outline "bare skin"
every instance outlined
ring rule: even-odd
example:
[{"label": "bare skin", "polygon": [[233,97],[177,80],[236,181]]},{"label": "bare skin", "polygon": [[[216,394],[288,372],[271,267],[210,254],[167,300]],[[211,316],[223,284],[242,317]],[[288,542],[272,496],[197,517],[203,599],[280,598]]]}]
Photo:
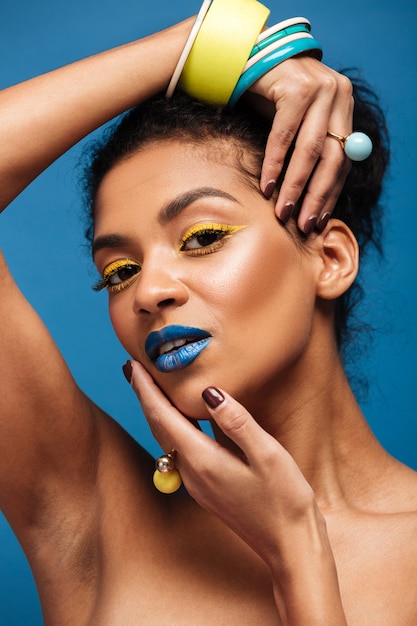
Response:
[{"label": "bare skin", "polygon": [[[99,271],[115,258],[135,255],[143,264],[141,279],[111,298],[111,319],[123,344],[133,338],[129,351],[135,360],[132,381],[155,435],[164,449],[177,448],[179,465],[187,490],[167,497],[156,492],[150,480],[154,460],[117,424],[80,391],[43,324],[19,291],[2,258],[1,265],[2,294],[0,312],[2,320],[0,374],[5,387],[0,402],[0,504],[25,551],[37,583],[46,624],[152,625],[168,619],[174,624],[321,624],[412,625],[417,619],[417,593],[410,584],[416,576],[417,475],[387,455],[372,436],[350,390],[338,358],[331,325],[331,303],[355,279],[358,250],[347,228],[334,220],[312,242],[310,252],[293,260],[295,245],[275,219],[273,206],[232,176],[229,168],[215,169],[216,180],[225,192],[236,194],[245,228],[233,235],[221,251],[199,259],[202,274],[194,278],[186,271],[191,257],[173,252],[183,225],[177,222],[156,230],[160,207],[188,184],[191,161],[168,177],[182,147],[177,146],[157,146],[114,169],[101,187],[96,236],[129,228],[133,236],[128,249],[101,249],[95,257]],[[215,369],[189,369],[187,376],[163,381],[143,354],[143,341],[148,331],[172,323],[189,323],[198,312],[199,286],[208,266],[221,263],[221,255],[240,255],[240,241],[257,256],[258,234],[277,254],[287,276],[304,280],[295,295],[307,303],[295,340],[287,343],[277,362],[278,375],[263,383],[268,393],[261,405],[242,383],[240,375],[215,377]],[[162,76],[156,75],[151,62],[159,36],[126,49],[140,64],[146,80],[132,80],[132,63],[123,55],[108,53],[105,68],[116,68],[107,83],[95,64],[105,63],[101,57],[38,80],[30,89],[20,86],[0,100],[5,112],[2,171],[4,206],[67,147],[105,120],[163,87],[174,67],[163,66]],[[217,426],[218,442],[207,439],[183,414],[211,418]],[[203,389],[212,384],[224,387],[226,401],[212,410],[200,400]],[[136,158],[148,160],[130,191],[143,205],[132,202],[125,184]],[[212,296],[205,296],[206,312],[233,321],[233,313]],[[74,96],[50,107],[48,95],[62,79]],[[180,25],[164,38],[165,45],[171,45],[173,58],[181,48]],[[150,232],[156,233],[164,264],[153,265]],[[36,125],[24,105],[28,93],[40,119]],[[62,132],[52,138],[43,131],[52,117]],[[164,160],[164,185],[156,186],[153,174]],[[251,206],[258,201],[263,218],[251,221]],[[218,208],[202,206],[202,219],[212,219]],[[337,113],[347,128],[350,102]],[[286,302],[284,281],[276,287],[275,297]],[[67,119],[64,103],[83,114]],[[325,142],[325,150],[337,154],[337,142]],[[214,175],[214,165],[205,168],[206,184]],[[146,84],[142,92],[128,92],[131,85]],[[142,210],[142,229],[131,230]],[[245,453],[248,464],[235,454],[236,445]],[[135,330],[125,339],[123,329],[130,323]],[[99,76],[98,84],[89,86],[91,75]],[[285,378],[293,375],[292,394]],[[245,401],[251,415],[234,398]],[[265,84],[262,95],[273,89]]]},{"label": "bare skin", "polygon": [[[43,328],[36,331],[38,345],[35,359],[31,357],[23,337],[23,346],[15,345],[15,359],[26,364],[23,372],[15,371],[15,387],[22,395],[22,389],[37,389],[41,401],[35,414],[51,415],[53,422],[70,422],[71,428],[65,434],[65,450],[60,450],[61,469],[50,481],[50,467],[41,466],[39,450],[32,450],[37,462],[30,466],[36,480],[36,489],[22,473],[22,459],[16,460],[18,474],[9,460],[9,479],[2,486],[6,512],[27,553],[39,589],[46,624],[156,624],[168,616],[177,624],[257,624],[261,618],[266,624],[280,624],[274,601],[269,567],[217,518],[205,512],[185,492],[168,497],[156,493],[150,481],[154,461],[114,422],[98,410],[76,388]],[[321,467],[302,468],[307,457],[305,446],[295,458],[313,489],[326,522],[338,573],[342,601],[348,624],[414,624],[417,599],[409,583],[415,578],[416,558],[413,538],[417,530],[416,474],[390,458],[373,439],[352,398],[343,403],[345,416],[339,414],[333,441],[320,450],[327,463]],[[9,302],[25,319],[33,337],[34,315],[16,292]],[[339,380],[346,389],[342,373],[328,363],[323,372],[330,370],[336,387]],[[283,435],[280,440],[289,451],[297,450],[299,442]],[[20,493],[21,502],[35,501],[37,506],[17,506],[15,493]],[[38,362],[50,364],[44,375],[39,375]],[[324,418],[322,401],[313,417]],[[42,423],[42,428],[48,436],[53,428]],[[54,398],[53,414],[46,398]],[[333,404],[326,390],[325,406]],[[144,406],[161,403],[142,399]],[[145,384],[142,396],[152,397]],[[333,402],[340,408],[340,395]]]}]

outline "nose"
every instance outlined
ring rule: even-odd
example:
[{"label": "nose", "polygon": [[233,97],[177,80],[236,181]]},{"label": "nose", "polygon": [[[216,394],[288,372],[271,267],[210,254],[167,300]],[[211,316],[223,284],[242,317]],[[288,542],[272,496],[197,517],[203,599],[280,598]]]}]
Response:
[{"label": "nose", "polygon": [[150,264],[144,263],[135,285],[135,289],[133,307],[136,314],[155,314],[160,313],[162,309],[172,306],[177,307],[182,305],[188,300],[189,296],[188,288],[175,274],[174,269],[163,265],[163,263],[157,261]]}]

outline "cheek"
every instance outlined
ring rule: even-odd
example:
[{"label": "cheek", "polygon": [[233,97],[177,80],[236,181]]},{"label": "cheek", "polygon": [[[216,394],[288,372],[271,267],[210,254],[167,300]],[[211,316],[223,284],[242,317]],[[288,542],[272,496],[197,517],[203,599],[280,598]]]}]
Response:
[{"label": "cheek", "polygon": [[[109,311],[110,320],[116,335],[118,339],[126,351],[134,358],[138,358],[135,348],[137,345],[137,339],[134,334],[135,328],[135,320],[130,301],[128,303],[126,296],[128,294],[118,294],[116,297],[110,298],[108,307]],[[131,315],[128,314],[132,311]]]},{"label": "cheek", "polygon": [[314,282],[307,256],[302,255],[291,241],[272,236],[263,238],[256,245],[245,250],[245,254],[234,259],[229,257],[228,264],[216,275],[210,276],[212,301],[216,298],[216,304],[213,310],[219,314],[222,336],[227,347],[226,361],[231,373],[241,365],[248,370],[254,387],[275,376],[296,361],[304,351],[311,335],[315,306],[315,295]]},{"label": "cheek", "polygon": [[243,247],[234,254],[225,255],[223,263],[219,263],[202,277],[200,296],[203,300],[205,294],[208,304],[213,303],[215,309],[229,315],[231,324],[246,325],[250,319],[252,323],[252,328],[259,332],[265,327],[266,331],[274,329],[279,330],[279,319],[291,319],[293,326],[301,316],[307,303],[311,303],[313,292],[313,282],[306,261],[293,242],[288,240],[285,235],[277,236],[272,234],[268,237],[263,236],[252,240],[250,245]]}]

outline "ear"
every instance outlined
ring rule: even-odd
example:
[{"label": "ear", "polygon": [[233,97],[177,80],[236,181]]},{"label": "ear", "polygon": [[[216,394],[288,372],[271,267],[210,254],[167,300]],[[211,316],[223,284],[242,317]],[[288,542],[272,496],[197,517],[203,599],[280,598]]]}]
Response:
[{"label": "ear", "polygon": [[333,300],[337,298],[347,291],[354,281],[357,275],[359,266],[359,249],[357,241],[349,227],[342,221],[335,219],[331,219],[328,223],[325,229],[317,239],[315,244],[319,246],[317,250],[321,259],[321,265],[317,285],[317,295],[323,299],[328,300]]}]

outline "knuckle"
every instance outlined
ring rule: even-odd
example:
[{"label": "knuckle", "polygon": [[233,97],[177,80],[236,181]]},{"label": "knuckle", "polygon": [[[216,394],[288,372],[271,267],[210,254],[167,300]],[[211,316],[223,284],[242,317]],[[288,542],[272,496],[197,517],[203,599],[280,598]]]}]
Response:
[{"label": "knuckle", "polygon": [[268,157],[268,159],[264,164],[264,168],[266,172],[271,172],[271,176],[267,176],[267,178],[273,178],[276,176],[276,172],[280,172],[282,170],[284,163],[284,159],[279,156],[280,155],[275,154]]},{"label": "knuckle", "polygon": [[311,93],[314,87],[313,80],[309,75],[305,74],[301,74],[298,78],[297,82],[293,83],[292,90],[292,96],[297,98],[302,101],[310,100]]},{"label": "knuckle", "polygon": [[322,81],[322,85],[324,90],[328,93],[332,95],[335,95],[338,89],[338,81],[335,74],[333,73],[328,73],[330,74],[326,74]]},{"label": "knuckle", "polygon": [[[295,135],[294,131],[290,128],[280,129],[275,131],[274,136],[274,141],[278,146],[282,146],[286,151],[290,147],[294,139],[294,135]],[[277,161],[278,159],[280,157],[277,157]]]},{"label": "knuckle", "polygon": [[275,95],[278,100],[287,102],[290,104],[297,101],[296,98],[302,101],[310,99],[312,89],[314,88],[312,77],[308,73],[299,71],[296,75],[292,74],[288,74],[285,81],[283,79],[275,88]]},{"label": "knuckle", "polygon": [[351,81],[346,75],[340,74],[338,75],[339,87],[339,88],[341,92],[342,93],[348,97],[352,97],[353,91],[353,86]]},{"label": "knuckle", "polygon": [[230,414],[225,415],[222,421],[222,428],[227,431],[231,433],[240,433],[244,432],[247,427],[248,423],[248,419],[247,415],[243,410],[241,411],[237,410]]},{"label": "knuckle", "polygon": [[151,431],[153,435],[159,442],[163,446],[167,439],[170,446],[172,443],[171,438],[169,435],[169,431],[167,431],[166,422],[166,415],[159,410],[155,407],[146,407],[146,408],[142,406],[143,412],[145,416]]},{"label": "knuckle", "polygon": [[317,161],[321,155],[323,151],[325,136],[315,137],[307,144],[305,149],[309,157],[315,161]]},{"label": "knuckle", "polygon": [[153,407],[146,407],[146,415],[149,422],[155,423],[155,424],[160,422],[160,417],[158,411]]},{"label": "knuckle", "polygon": [[269,474],[271,468],[279,468],[282,462],[281,455],[279,454],[275,441],[273,444],[268,446],[264,445],[260,459],[262,463],[262,466],[266,469]]},{"label": "knuckle", "polygon": [[306,200],[308,196],[308,202],[313,206],[320,207],[320,208],[326,204],[329,198],[330,190],[317,189],[317,187],[313,190],[308,189],[306,196]]},{"label": "knuckle", "polygon": [[304,180],[299,180],[291,181],[287,188],[291,198],[299,198],[301,195],[304,189],[306,182],[305,178]]}]

